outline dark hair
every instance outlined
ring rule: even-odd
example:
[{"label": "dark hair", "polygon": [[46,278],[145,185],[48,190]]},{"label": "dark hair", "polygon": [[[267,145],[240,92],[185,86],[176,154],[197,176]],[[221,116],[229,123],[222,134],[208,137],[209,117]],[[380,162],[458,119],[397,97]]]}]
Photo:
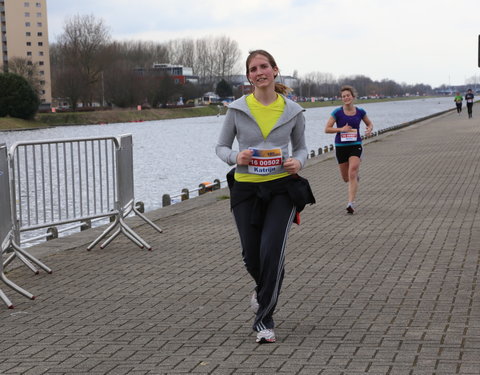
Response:
[{"label": "dark hair", "polygon": [[[261,55],[265,57],[266,57],[272,68],[277,68],[278,70],[278,66],[273,56],[268,52],[264,50],[258,49],[260,50],[256,50],[250,51],[248,56],[246,60],[246,75],[248,80],[249,70],[249,65],[252,59],[257,55]],[[275,91],[278,93],[286,95],[287,94],[293,90],[289,87],[281,83],[275,82]]]},{"label": "dark hair", "polygon": [[341,87],[340,92],[347,91],[349,91],[354,98],[357,97],[357,93],[354,87],[349,85],[345,85]]}]

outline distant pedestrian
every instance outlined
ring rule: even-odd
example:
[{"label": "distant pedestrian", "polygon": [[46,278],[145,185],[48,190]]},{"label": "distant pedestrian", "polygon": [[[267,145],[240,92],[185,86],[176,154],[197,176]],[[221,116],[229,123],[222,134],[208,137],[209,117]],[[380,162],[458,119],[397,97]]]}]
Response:
[{"label": "distant pedestrian", "polygon": [[462,110],[462,106],[463,98],[458,91],[456,94],[454,98],[454,101],[456,105],[457,113],[460,114]]},{"label": "distant pedestrian", "polygon": [[336,156],[339,166],[341,176],[348,185],[348,203],[346,209],[348,214],[353,214],[355,210],[355,199],[359,184],[359,169],[363,150],[360,132],[360,126],[362,119],[366,126],[366,135],[370,135],[373,128],[373,123],[368,117],[365,110],[357,107],[353,104],[356,97],[356,93],[354,88],[350,86],[344,86],[340,89],[343,106],[336,109],[332,112],[325,128],[325,133],[336,133],[335,140]]},{"label": "distant pedestrian", "polygon": [[[247,270],[255,282],[254,291],[249,303],[255,314],[253,329],[257,332],[256,343],[272,343],[276,341],[273,316],[278,299],[284,275],[285,251],[286,242],[291,225],[306,204],[315,202],[310,186],[307,180],[298,176],[297,172],[304,166],[308,153],[305,141],[305,121],[302,107],[285,97],[288,88],[282,84],[274,82],[280,70],[271,54],[263,50],[251,51],[246,61],[246,76],[254,88],[253,93],[241,97],[229,105],[216,148],[217,156],[228,164],[237,166],[227,175],[231,197],[230,201],[240,238],[244,263]],[[238,144],[238,151],[231,148],[236,137]],[[291,143],[291,155],[289,149]]]},{"label": "distant pedestrian", "polygon": [[468,117],[471,118],[473,117],[473,111],[474,95],[472,91],[472,89],[468,89],[466,94],[465,97],[467,107]]}]

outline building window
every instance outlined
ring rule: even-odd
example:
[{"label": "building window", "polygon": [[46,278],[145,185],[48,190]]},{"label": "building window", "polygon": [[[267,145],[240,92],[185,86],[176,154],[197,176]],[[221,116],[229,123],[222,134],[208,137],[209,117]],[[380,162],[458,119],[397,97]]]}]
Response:
[{"label": "building window", "polygon": [[44,65],[44,61],[39,61],[39,65],[42,66]]},{"label": "building window", "polygon": [[43,46],[43,42],[38,42],[38,46]]},{"label": "building window", "polygon": [[31,25],[30,22],[25,22],[25,26],[28,27],[32,26]]},{"label": "building window", "polygon": [[26,17],[30,17],[30,13],[29,12],[25,12],[24,15]]},{"label": "building window", "polygon": [[45,81],[43,80],[41,80],[40,83],[41,85],[45,85]]},{"label": "building window", "polygon": [[29,37],[31,36],[31,32],[26,32],[26,36]]},{"label": "building window", "polygon": [[27,47],[28,46],[31,46],[31,42],[26,42]]},{"label": "building window", "polygon": [[42,27],[42,23],[41,22],[37,22],[37,27]]},{"label": "building window", "polygon": [[33,62],[29,60],[28,62],[27,60],[27,65],[31,66],[32,64],[33,66]]},{"label": "building window", "polygon": [[29,7],[30,3],[28,2],[24,2],[24,7]]},{"label": "building window", "polygon": [[45,73],[42,69],[40,72],[39,70],[39,74],[43,76],[45,75]]},{"label": "building window", "polygon": [[27,56],[32,56],[32,52],[31,51],[27,51]]},{"label": "building window", "polygon": [[38,18],[42,17],[42,13],[41,12],[37,12],[36,15]]},{"label": "building window", "polygon": [[36,2],[36,7],[40,8],[41,7],[41,3],[40,2]]},{"label": "building window", "polygon": [[38,32],[37,35],[38,36],[40,37],[44,35],[43,34],[42,32]]},{"label": "building window", "polygon": [[39,51],[38,55],[39,53],[39,56],[44,56],[44,52],[43,51]]}]

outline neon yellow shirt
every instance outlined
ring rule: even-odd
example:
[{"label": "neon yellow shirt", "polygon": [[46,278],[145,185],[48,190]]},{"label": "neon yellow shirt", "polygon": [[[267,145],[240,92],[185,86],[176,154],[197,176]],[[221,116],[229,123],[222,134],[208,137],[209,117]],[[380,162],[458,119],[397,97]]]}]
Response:
[{"label": "neon yellow shirt", "polygon": [[[277,95],[277,99],[272,103],[266,106],[258,101],[252,93],[245,98],[250,111],[257,123],[260,129],[264,139],[266,139],[282,114],[286,105],[284,99],[279,95]],[[287,172],[279,174],[271,175],[260,175],[245,173],[235,173],[235,180],[243,182],[265,182],[289,176]]]}]

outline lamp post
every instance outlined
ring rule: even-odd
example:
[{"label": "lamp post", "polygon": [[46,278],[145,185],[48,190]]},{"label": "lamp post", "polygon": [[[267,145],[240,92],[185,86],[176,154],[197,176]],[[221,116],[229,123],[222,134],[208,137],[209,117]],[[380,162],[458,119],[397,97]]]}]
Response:
[{"label": "lamp post", "polygon": [[102,84],[102,108],[106,107],[105,106],[104,87],[104,74],[102,70],[101,74]]}]

